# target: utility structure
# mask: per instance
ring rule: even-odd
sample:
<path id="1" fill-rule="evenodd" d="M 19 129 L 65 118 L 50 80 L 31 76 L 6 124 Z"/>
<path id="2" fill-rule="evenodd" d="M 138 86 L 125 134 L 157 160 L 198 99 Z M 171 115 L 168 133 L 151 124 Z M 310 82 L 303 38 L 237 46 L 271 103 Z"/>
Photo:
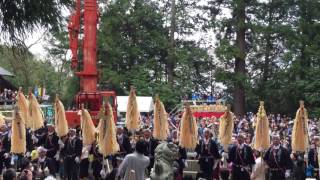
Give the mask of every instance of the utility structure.
<path id="1" fill-rule="evenodd" d="M 80 91 L 76 94 L 74 99 L 75 105 L 74 109 L 70 111 L 66 111 L 66 117 L 70 128 L 80 125 L 80 117 L 77 112 L 81 109 L 81 105 L 84 104 L 85 108 L 89 110 L 91 116 L 95 124 L 97 124 L 99 119 L 98 114 L 103 103 L 103 99 L 108 99 L 113 109 L 115 120 L 117 120 L 117 110 L 116 93 L 113 91 L 101 91 L 97 89 L 98 82 L 97 59 L 97 35 L 98 15 L 99 17 L 97 0 L 75 0 L 75 9 L 70 18 L 68 26 L 69 36 L 69 44 L 72 54 L 71 66 L 80 80 Z M 82 29 L 81 22 L 83 22 L 83 35 L 82 44 L 79 44 L 79 39 L 80 30 Z M 79 45 L 82 47 L 82 59 L 79 58 Z"/>

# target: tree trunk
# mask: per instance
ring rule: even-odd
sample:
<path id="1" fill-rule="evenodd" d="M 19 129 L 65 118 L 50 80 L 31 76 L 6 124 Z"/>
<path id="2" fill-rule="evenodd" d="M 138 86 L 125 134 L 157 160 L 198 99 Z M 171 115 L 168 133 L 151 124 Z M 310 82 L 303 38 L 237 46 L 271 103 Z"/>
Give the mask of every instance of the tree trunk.
<path id="1" fill-rule="evenodd" d="M 236 45 L 240 52 L 236 55 L 235 60 L 235 68 L 234 68 L 236 79 L 234 88 L 234 111 L 236 115 L 241 115 L 241 116 L 245 114 L 245 89 L 244 84 L 245 86 L 246 72 L 245 64 L 246 52 L 245 31 L 246 31 L 245 22 L 245 0 L 238 0 L 237 3 L 235 10 L 236 12 L 237 24 L 236 41 Z"/>
<path id="2" fill-rule="evenodd" d="M 308 57 L 307 47 L 310 46 L 310 45 L 307 39 L 310 38 L 312 39 L 308 31 L 308 25 L 312 24 L 311 16 L 308 13 L 307 6 L 306 2 L 303 2 L 303 1 L 299 4 L 300 18 L 300 23 L 308 24 L 306 25 L 300 25 L 300 30 L 297 32 L 301 33 L 301 36 L 307 37 L 309 38 L 301 38 L 300 55 L 300 66 L 299 73 L 298 75 L 300 80 L 305 80 L 307 75 L 306 72 L 311 66 L 311 60 L 309 56 Z"/>
<path id="3" fill-rule="evenodd" d="M 269 7 L 268 18 L 268 23 L 266 35 L 265 39 L 266 43 L 265 52 L 265 59 L 262 70 L 263 70 L 263 75 L 261 81 L 260 89 L 261 95 L 261 100 L 263 100 L 266 98 L 266 94 L 263 92 L 266 86 L 265 86 L 268 79 L 270 75 L 270 68 L 271 56 L 271 52 L 273 48 L 271 38 L 272 38 L 271 35 L 270 29 L 274 28 L 273 27 L 273 18 L 272 20 L 273 14 L 273 4 L 272 6 L 273 1 L 271 1 L 271 3 Z"/>
<path id="4" fill-rule="evenodd" d="M 169 36 L 170 40 L 169 55 L 167 65 L 167 70 L 168 82 L 171 87 L 173 87 L 174 83 L 174 77 L 175 59 L 175 43 L 174 34 L 176 30 L 176 9 L 175 0 L 172 0 L 171 5 L 171 17 L 170 32 Z"/>

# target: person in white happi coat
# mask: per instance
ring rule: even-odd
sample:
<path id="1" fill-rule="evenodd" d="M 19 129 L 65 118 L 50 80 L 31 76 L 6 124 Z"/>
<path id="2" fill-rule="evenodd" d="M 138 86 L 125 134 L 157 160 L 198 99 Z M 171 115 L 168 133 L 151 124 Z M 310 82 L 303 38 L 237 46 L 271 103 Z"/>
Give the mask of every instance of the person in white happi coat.
<path id="1" fill-rule="evenodd" d="M 266 168 L 267 168 L 266 164 L 263 160 L 259 151 L 255 150 L 255 157 L 256 155 L 255 163 L 251 176 L 251 180 L 265 180 L 266 178 Z"/>

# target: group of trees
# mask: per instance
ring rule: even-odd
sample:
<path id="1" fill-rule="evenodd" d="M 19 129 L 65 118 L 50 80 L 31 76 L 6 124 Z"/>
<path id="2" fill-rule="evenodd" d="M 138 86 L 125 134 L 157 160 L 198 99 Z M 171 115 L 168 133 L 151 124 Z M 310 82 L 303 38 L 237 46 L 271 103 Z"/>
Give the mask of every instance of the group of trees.
<path id="1" fill-rule="evenodd" d="M 223 65 L 221 69 L 217 71 L 216 76 L 218 80 L 222 80 L 234 94 L 235 107 L 245 101 L 247 109 L 254 110 L 259 100 L 265 100 L 268 108 L 271 112 L 288 113 L 293 114 L 297 108 L 299 99 L 305 100 L 307 105 L 313 114 L 319 114 L 319 100 L 318 96 L 319 92 L 319 65 L 320 61 L 319 57 L 320 33 L 319 29 L 320 23 L 320 2 L 316 0 L 289 0 L 277 1 L 273 0 L 263 1 L 229 0 L 231 1 L 212 1 L 213 7 L 221 7 L 219 8 L 213 8 L 214 15 L 210 17 L 223 16 L 223 8 L 227 9 L 231 12 L 231 16 L 218 19 L 213 19 L 213 26 L 216 30 L 217 39 L 219 40 L 216 52 L 218 59 Z M 235 109 L 239 114 L 244 112 L 240 105 L 239 109 Z"/>
<path id="2" fill-rule="evenodd" d="M 215 90 L 215 82 L 222 82 L 226 87 L 225 93 L 236 114 L 243 114 L 247 111 L 256 111 L 259 100 L 265 100 L 268 112 L 293 114 L 297 108 L 299 99 L 305 100 L 307 106 L 312 114 L 319 115 L 320 59 L 320 2 L 316 0 L 205 0 L 201 1 L 193 0 L 116 0 L 107 2 L 100 2 L 101 7 L 97 49 L 100 73 L 100 85 L 107 84 L 116 90 L 118 94 L 126 94 L 132 84 L 136 87 L 139 95 L 153 95 L 158 94 L 171 109 L 184 96 L 189 94 L 193 91 L 210 93 Z M 66 24 L 58 14 L 56 19 L 50 19 L 51 16 L 35 22 L 51 27 L 48 50 L 48 61 L 41 62 L 58 65 L 53 68 L 55 79 L 54 91 L 64 92 L 65 98 L 70 100 L 77 88 L 76 78 L 72 76 L 67 58 L 68 42 Z M 54 7 L 67 6 L 72 9 L 69 1 L 55 1 Z M 54 14 L 60 9 L 46 8 Z M 207 31 L 207 36 L 199 36 Z M 214 38 L 211 42 L 206 37 Z M 0 4 L 0 12 L 4 6 Z"/>

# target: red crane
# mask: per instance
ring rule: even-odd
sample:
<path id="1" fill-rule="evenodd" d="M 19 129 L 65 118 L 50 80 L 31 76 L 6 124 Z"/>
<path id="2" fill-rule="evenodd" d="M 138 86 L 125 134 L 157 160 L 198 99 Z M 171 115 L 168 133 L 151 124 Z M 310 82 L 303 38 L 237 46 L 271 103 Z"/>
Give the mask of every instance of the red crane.
<path id="1" fill-rule="evenodd" d="M 69 37 L 69 44 L 72 54 L 72 59 L 71 66 L 80 80 L 80 90 L 75 97 L 75 101 L 76 109 L 70 111 L 66 111 L 66 116 L 68 123 L 70 127 L 74 127 L 80 124 L 80 118 L 77 112 L 81 109 L 81 104 L 84 104 L 89 111 L 95 124 L 99 121 L 97 116 L 101 106 L 104 98 L 108 99 L 113 109 L 115 120 L 115 122 L 117 117 L 116 100 L 116 93 L 113 91 L 98 91 L 97 88 L 98 76 L 96 62 L 97 64 L 97 52 L 96 47 L 97 37 L 98 9 L 97 0 L 84 0 L 82 5 L 81 3 L 81 0 L 75 0 L 76 6 L 75 10 L 72 14 L 68 25 Z M 83 52 L 83 58 L 80 62 L 78 58 L 79 44 L 79 35 L 81 28 L 81 17 L 83 17 L 83 42 L 82 46 Z M 81 10 L 82 6 L 84 10 L 82 15 Z"/>

